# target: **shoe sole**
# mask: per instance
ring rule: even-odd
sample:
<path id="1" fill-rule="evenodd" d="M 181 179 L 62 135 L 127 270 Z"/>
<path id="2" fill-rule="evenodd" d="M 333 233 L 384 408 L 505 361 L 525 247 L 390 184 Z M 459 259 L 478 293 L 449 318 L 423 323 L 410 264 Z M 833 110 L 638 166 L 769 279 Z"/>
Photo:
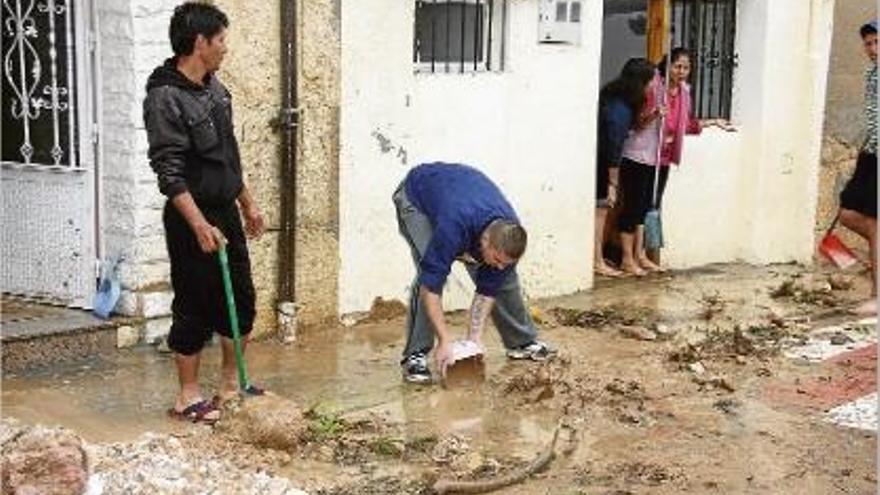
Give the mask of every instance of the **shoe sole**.
<path id="1" fill-rule="evenodd" d="M 423 384 L 430 383 L 432 380 L 431 376 L 413 376 L 404 374 L 403 379 L 406 383 L 417 384 Z"/>
<path id="2" fill-rule="evenodd" d="M 521 353 L 507 353 L 507 357 L 512 360 L 529 360 L 538 362 L 542 362 L 547 360 L 553 357 L 558 353 L 552 351 L 542 355 Z"/>

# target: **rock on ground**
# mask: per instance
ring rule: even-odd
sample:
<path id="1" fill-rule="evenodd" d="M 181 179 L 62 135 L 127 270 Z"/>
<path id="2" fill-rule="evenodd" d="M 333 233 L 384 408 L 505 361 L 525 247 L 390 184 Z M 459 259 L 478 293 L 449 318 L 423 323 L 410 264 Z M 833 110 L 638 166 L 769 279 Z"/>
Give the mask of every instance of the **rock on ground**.
<path id="1" fill-rule="evenodd" d="M 82 439 L 68 430 L 57 428 L 23 426 L 5 421 L 2 428 L 2 494 L 15 494 L 78 495 L 84 492 L 89 478 L 89 461 Z"/>

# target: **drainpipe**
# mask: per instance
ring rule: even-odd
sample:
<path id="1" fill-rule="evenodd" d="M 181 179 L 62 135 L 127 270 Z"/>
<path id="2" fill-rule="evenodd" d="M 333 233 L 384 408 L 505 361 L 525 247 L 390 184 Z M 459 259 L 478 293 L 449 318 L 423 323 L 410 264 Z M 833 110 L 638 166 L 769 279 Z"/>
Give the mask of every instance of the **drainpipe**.
<path id="1" fill-rule="evenodd" d="M 273 121 L 273 127 L 282 133 L 281 164 L 281 182 L 280 199 L 281 203 L 279 251 L 279 268 L 277 305 L 279 332 L 284 343 L 294 342 L 296 335 L 295 258 L 296 250 L 296 200 L 297 154 L 297 130 L 299 123 L 299 112 L 297 94 L 297 0 L 281 0 L 281 84 L 282 100 L 279 115 Z"/>

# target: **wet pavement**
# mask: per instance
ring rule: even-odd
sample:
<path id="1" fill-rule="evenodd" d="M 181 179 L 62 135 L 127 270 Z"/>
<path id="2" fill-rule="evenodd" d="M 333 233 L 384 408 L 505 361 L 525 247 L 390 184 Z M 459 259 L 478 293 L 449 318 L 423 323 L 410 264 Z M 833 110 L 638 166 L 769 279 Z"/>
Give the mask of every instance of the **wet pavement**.
<path id="1" fill-rule="evenodd" d="M 525 439 L 540 439 L 552 426 L 552 422 L 533 418 L 496 415 L 490 403 L 480 399 L 479 384 L 450 389 L 408 386 L 402 383 L 398 363 L 401 329 L 397 324 L 371 324 L 350 328 L 339 328 L 306 335 L 293 345 L 283 346 L 273 342 L 254 343 L 248 352 L 250 373 L 259 384 L 306 407 L 315 407 L 340 413 L 377 412 L 392 421 L 410 424 L 415 434 L 420 430 L 459 432 L 478 436 L 498 430 L 520 431 Z M 64 425 L 78 431 L 85 439 L 96 442 L 131 441 L 145 431 L 173 433 L 180 430 L 181 425 L 168 420 L 165 415 L 177 388 L 171 355 L 157 353 L 152 347 L 118 351 L 117 355 L 26 376 L 6 376 L 3 381 L 2 414 L 36 423 Z M 204 354 L 202 381 L 206 395 L 211 395 L 218 381 L 219 346 L 208 347 Z M 488 374 L 498 374 L 518 364 L 505 362 L 502 349 L 494 345 L 487 358 Z"/>
<path id="2" fill-rule="evenodd" d="M 862 375 L 876 373 L 876 363 L 843 368 L 785 356 L 781 347 L 809 342 L 810 331 L 847 320 L 846 312 L 868 288 L 861 275 L 846 274 L 852 288 L 831 290 L 828 272 L 791 265 L 756 267 L 729 265 L 651 277 L 644 280 L 600 281 L 594 291 L 531 303 L 545 339 L 560 348 L 560 359 L 546 363 L 508 362 L 495 330 L 487 329 L 486 381 L 450 387 L 404 385 L 397 364 L 403 341 L 401 318 L 308 333 L 288 347 L 272 342 L 255 343 L 248 352 L 251 376 L 260 384 L 304 407 L 348 418 L 379 418 L 384 427 L 367 442 L 374 452 L 340 460 L 340 452 L 354 449 L 344 435 L 331 441 L 336 455 L 318 440 L 300 450 L 297 462 L 262 460 L 277 474 L 314 493 L 420 493 L 428 483 L 424 477 L 447 473 L 479 477 L 501 465 L 529 460 L 548 443 L 561 417 L 575 426 L 574 442 L 546 473 L 504 493 L 741 493 L 874 493 L 876 432 L 832 424 L 825 419 L 840 404 L 828 401 L 804 405 L 799 383 L 824 383 L 832 366 L 840 369 L 840 383 L 860 382 L 859 394 L 877 386 Z M 177 388 L 171 356 L 142 348 L 121 351 L 102 359 L 37 374 L 3 376 L 2 415 L 26 422 L 66 426 L 92 443 L 133 442 L 147 431 L 184 438 L 195 448 L 205 448 L 219 436 L 206 428 L 170 421 L 165 415 Z M 406 444 L 430 437 L 434 450 L 450 439 L 463 438 L 473 459 L 447 465 L 409 448 L 385 458 L 386 440 Z M 216 386 L 220 350 L 214 346 L 206 350 L 202 368 L 206 395 Z M 773 388 L 793 391 L 794 400 L 770 398 Z M 452 328 L 464 330 L 464 314 L 451 315 Z M 866 398 L 849 396 L 860 415 L 866 408 Z M 389 483 L 387 476 L 412 484 Z M 640 341 L 644 331 L 655 338 Z"/>

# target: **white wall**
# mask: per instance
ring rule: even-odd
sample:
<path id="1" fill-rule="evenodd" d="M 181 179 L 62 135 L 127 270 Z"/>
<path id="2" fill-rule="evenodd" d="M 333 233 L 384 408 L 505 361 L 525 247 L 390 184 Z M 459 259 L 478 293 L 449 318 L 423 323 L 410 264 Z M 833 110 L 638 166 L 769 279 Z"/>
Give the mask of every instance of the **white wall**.
<path id="1" fill-rule="evenodd" d="M 156 180 L 147 160 L 147 142 L 142 119 L 142 104 L 146 79 L 152 69 L 172 53 L 166 32 L 172 10 L 179 2 L 172 0 L 153 1 L 143 0 L 102 0 L 98 4 L 102 90 L 102 120 L 103 160 L 101 164 L 102 209 L 101 236 L 105 256 L 124 256 L 120 272 L 123 291 L 117 311 L 151 317 L 169 314 L 171 295 L 170 289 L 153 290 L 168 281 L 168 264 L 162 224 L 162 210 L 164 199 L 157 189 Z"/>
<path id="2" fill-rule="evenodd" d="M 682 166 L 672 172 L 664 202 L 664 225 L 668 247 L 663 260 L 671 266 L 682 268 L 714 262 L 741 260 L 753 263 L 796 261 L 810 263 L 813 253 L 813 224 L 818 191 L 817 183 L 826 78 L 832 28 L 833 0 L 738 0 L 737 42 L 740 64 L 736 71 L 733 119 L 740 131 L 730 134 L 714 129 L 706 130 L 702 136 L 687 138 Z"/>
<path id="3" fill-rule="evenodd" d="M 340 313 L 367 310 L 375 296 L 405 299 L 414 271 L 406 242 L 399 236 L 390 196 L 409 168 L 420 163 L 437 160 L 471 164 L 483 170 L 500 185 L 530 233 L 530 246 L 519 268 L 524 287 L 529 296 L 545 296 L 576 291 L 592 285 L 591 269 L 593 216 L 596 95 L 598 90 L 601 2 L 584 2 L 582 46 L 542 45 L 537 44 L 537 1 L 509 1 L 505 70 L 500 73 L 456 74 L 414 74 L 412 58 L 414 2 L 391 0 L 342 0 L 342 99 L 340 125 Z M 446 285 L 446 307 L 461 307 L 470 301 L 472 286 L 466 274 L 458 267 Z"/>

